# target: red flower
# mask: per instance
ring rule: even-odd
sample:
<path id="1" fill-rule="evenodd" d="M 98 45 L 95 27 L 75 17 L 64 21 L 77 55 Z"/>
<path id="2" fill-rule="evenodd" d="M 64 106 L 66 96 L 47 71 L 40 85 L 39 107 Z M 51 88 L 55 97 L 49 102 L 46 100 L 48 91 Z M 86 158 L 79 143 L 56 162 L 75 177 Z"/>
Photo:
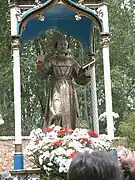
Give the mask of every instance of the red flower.
<path id="1" fill-rule="evenodd" d="M 73 130 L 69 128 L 70 129 L 62 129 L 57 132 L 58 135 L 64 135 L 69 133 L 73 131 Z"/>
<path id="2" fill-rule="evenodd" d="M 77 154 L 75 151 L 71 153 L 69 157 L 70 158 L 72 158 L 76 156 Z"/>
<path id="3" fill-rule="evenodd" d="M 57 133 L 58 135 L 62 135 L 65 134 L 65 130 L 63 129 L 59 130 Z"/>
<path id="4" fill-rule="evenodd" d="M 44 127 L 43 132 L 51 132 L 53 128 L 51 128 L 47 127 L 49 128 L 45 128 Z"/>
<path id="5" fill-rule="evenodd" d="M 34 141 L 36 143 L 34 144 L 39 144 L 39 141 L 42 139 L 38 138 Z"/>
<path id="6" fill-rule="evenodd" d="M 86 142 L 88 143 L 86 144 L 91 144 L 91 140 L 88 138 L 81 138 L 79 139 L 81 143 Z"/>
<path id="7" fill-rule="evenodd" d="M 69 133 L 73 132 L 73 129 L 69 128 L 66 129 L 67 133 Z"/>
<path id="8" fill-rule="evenodd" d="M 60 140 L 57 140 L 53 142 L 52 141 L 52 146 L 56 146 L 57 147 L 61 145 L 62 143 L 62 139 L 58 139 Z"/>
<path id="9" fill-rule="evenodd" d="M 97 137 L 99 136 L 97 132 L 94 132 L 90 130 L 89 129 L 88 134 L 92 137 L 98 138 Z"/>
<path id="10" fill-rule="evenodd" d="M 80 141 L 86 141 L 86 142 L 90 139 L 86 138 L 79 138 Z"/>

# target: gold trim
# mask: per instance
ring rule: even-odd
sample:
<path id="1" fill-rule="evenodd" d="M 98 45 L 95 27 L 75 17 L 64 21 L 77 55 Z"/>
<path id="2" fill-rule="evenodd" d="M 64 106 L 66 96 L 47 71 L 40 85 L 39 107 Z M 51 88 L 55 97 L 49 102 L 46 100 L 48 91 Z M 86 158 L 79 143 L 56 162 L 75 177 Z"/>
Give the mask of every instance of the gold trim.
<path id="1" fill-rule="evenodd" d="M 45 7 L 42 9 L 41 10 L 39 9 L 37 13 L 36 11 L 36 13 L 29 16 L 21 25 L 21 27 L 20 34 L 21 36 L 24 31 L 25 29 L 26 31 L 26 26 L 27 22 L 31 19 L 33 19 L 33 17 L 39 17 L 40 15 L 43 11 L 48 9 L 52 7 L 56 4 L 57 4 L 57 0 L 54 0 L 49 6 Z M 32 7 L 35 8 L 37 7 Z"/>
<path id="2" fill-rule="evenodd" d="M 65 2 L 64 0 L 61 0 L 66 6 L 73 10 L 73 11 L 80 15 L 80 16 L 83 16 L 89 18 L 89 19 L 93 20 L 94 23 L 93 23 L 93 27 L 95 27 L 96 26 L 98 30 L 99 29 L 99 25 L 98 22 L 95 21 L 95 18 L 92 15 L 88 15 L 87 13 L 81 11 L 81 10 L 77 10 L 77 8 L 70 6 L 68 3 Z M 97 25 L 97 26 L 96 25 Z"/>

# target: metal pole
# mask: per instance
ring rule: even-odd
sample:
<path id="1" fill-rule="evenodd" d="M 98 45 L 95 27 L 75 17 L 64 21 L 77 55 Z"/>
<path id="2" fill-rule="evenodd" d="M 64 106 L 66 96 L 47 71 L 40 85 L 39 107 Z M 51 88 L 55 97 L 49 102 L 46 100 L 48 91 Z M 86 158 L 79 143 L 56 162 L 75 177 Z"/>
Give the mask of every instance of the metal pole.
<path id="1" fill-rule="evenodd" d="M 11 20 L 11 30 L 12 44 L 13 62 L 13 72 L 14 90 L 14 106 L 15 124 L 15 146 L 14 163 L 14 169 L 23 169 L 24 167 L 24 159 L 22 151 L 22 145 L 21 128 L 21 97 L 20 80 L 20 56 L 19 41 L 20 39 L 18 35 L 17 24 L 18 26 L 17 15 L 16 17 L 18 9 L 15 5 L 15 4 L 10 6 Z"/>
<path id="2" fill-rule="evenodd" d="M 114 127 L 112 109 L 112 100 L 111 85 L 110 68 L 109 51 L 109 31 L 108 18 L 108 14 L 107 3 L 104 2 L 102 5 L 103 19 L 103 29 L 102 38 L 103 54 L 103 59 L 104 71 L 104 75 L 105 91 L 106 108 L 107 120 L 107 129 L 108 135 L 112 138 L 114 138 Z"/>

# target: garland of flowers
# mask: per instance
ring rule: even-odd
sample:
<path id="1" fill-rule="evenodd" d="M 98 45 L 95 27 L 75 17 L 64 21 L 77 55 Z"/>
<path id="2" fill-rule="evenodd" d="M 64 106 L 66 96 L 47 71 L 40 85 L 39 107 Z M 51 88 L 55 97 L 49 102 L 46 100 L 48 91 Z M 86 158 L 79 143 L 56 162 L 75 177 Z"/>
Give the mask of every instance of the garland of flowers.
<path id="1" fill-rule="evenodd" d="M 82 152 L 87 151 L 91 152 L 97 150 L 105 150 L 109 151 L 111 148 L 111 141 L 108 137 L 107 135 L 98 135 L 98 133 L 90 130 L 84 129 L 80 129 L 76 128 L 75 130 L 69 129 L 64 129 L 59 126 L 52 125 L 51 127 L 43 129 L 44 130 L 39 129 L 33 130 L 30 134 L 30 140 L 29 144 L 27 148 L 27 154 L 30 160 L 36 165 L 42 169 L 45 173 L 46 177 L 51 178 L 66 179 L 66 175 L 73 157 L 75 156 L 77 152 Z"/>

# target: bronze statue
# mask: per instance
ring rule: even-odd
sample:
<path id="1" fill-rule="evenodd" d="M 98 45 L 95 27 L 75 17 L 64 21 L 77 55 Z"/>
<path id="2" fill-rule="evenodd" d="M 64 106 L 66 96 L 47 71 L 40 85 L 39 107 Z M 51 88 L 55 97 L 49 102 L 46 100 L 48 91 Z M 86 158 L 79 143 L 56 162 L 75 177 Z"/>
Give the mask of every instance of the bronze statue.
<path id="1" fill-rule="evenodd" d="M 76 121 L 79 116 L 79 109 L 77 96 L 75 86 L 74 88 L 73 79 L 74 79 L 77 84 L 81 85 L 85 85 L 90 82 L 90 74 L 91 68 L 94 63 L 94 60 L 92 63 L 85 65 L 87 66 L 82 67 L 76 62 L 70 54 L 69 51 L 69 43 L 65 36 L 61 34 L 56 37 L 54 44 L 54 47 L 55 51 L 53 55 L 47 59 L 42 55 L 38 56 L 37 61 L 37 69 L 38 71 L 45 79 L 49 77 L 49 79 L 51 86 L 48 93 L 48 100 L 46 104 L 44 126 L 47 127 L 53 124 L 58 125 L 64 128 L 71 128 L 75 129 L 76 127 Z"/>

